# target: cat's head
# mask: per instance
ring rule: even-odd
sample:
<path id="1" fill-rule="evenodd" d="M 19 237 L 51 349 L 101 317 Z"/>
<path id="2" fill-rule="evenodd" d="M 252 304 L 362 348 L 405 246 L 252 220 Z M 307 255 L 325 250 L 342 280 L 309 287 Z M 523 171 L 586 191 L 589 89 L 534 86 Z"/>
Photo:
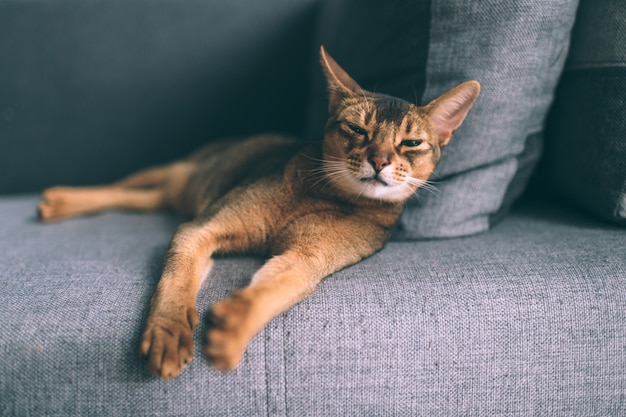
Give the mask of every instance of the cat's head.
<path id="1" fill-rule="evenodd" d="M 321 47 L 321 62 L 326 77 L 329 93 L 329 118 L 326 126 L 323 148 L 323 169 L 328 180 L 343 193 L 355 197 L 364 197 L 378 200 L 395 202 L 407 200 L 420 186 L 426 184 L 440 157 L 441 149 L 447 145 L 455 131 L 462 123 L 480 91 L 480 84 L 475 81 L 469 81 L 461 84 L 425 106 L 418 106 L 396 97 L 364 91 Z"/>

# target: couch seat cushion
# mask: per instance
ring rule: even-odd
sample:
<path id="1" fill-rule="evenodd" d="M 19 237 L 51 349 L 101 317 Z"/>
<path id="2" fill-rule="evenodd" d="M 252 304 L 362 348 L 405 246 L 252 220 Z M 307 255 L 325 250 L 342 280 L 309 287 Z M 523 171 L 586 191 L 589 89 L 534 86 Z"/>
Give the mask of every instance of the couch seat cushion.
<path id="1" fill-rule="evenodd" d="M 626 247 L 623 229 L 549 206 L 533 204 L 518 208 L 491 232 L 473 237 L 433 241 L 393 242 L 371 258 L 328 277 L 311 297 L 276 319 L 253 340 L 238 370 L 224 375 L 209 369 L 198 348 L 195 360 L 175 381 L 163 382 L 146 374 L 136 349 L 168 241 L 180 220 L 165 214 L 106 213 L 49 225 L 38 224 L 35 217 L 36 196 L 0 197 L 0 359 L 0 415 L 47 416 L 128 415 L 138 416 L 263 415 L 295 416 L 408 415 L 452 416 L 459 415 L 616 415 L 626 391 Z M 243 286 L 262 261 L 251 257 L 219 258 L 199 294 L 198 305 L 203 318 L 211 305 L 234 288 Z M 205 326 L 201 325 L 195 337 L 199 346 Z"/>

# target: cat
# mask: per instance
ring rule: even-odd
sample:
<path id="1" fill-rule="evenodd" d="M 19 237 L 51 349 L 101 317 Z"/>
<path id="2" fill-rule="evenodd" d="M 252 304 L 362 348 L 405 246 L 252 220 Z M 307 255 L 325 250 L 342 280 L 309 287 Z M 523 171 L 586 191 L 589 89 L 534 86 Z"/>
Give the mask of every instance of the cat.
<path id="1" fill-rule="evenodd" d="M 255 253 L 269 258 L 253 276 L 249 284 L 213 306 L 203 351 L 215 369 L 226 371 L 237 367 L 248 343 L 271 320 L 312 293 L 322 279 L 379 251 L 389 238 L 407 199 L 427 183 L 444 148 L 480 93 L 480 83 L 468 80 L 422 107 L 392 96 L 364 91 L 321 46 L 320 60 L 328 88 L 329 116 L 322 141 L 308 144 L 289 137 L 274 135 L 261 135 L 239 141 L 230 140 L 211 143 L 188 158 L 142 171 L 111 185 L 95 187 L 54 187 L 44 191 L 39 206 L 41 221 L 52 221 L 108 209 L 156 210 L 171 209 L 194 218 L 178 228 L 170 244 L 139 347 L 149 372 L 166 380 L 177 376 L 191 362 L 194 350 L 193 333 L 199 321 L 195 300 L 202 280 L 208 275 L 214 254 Z"/>

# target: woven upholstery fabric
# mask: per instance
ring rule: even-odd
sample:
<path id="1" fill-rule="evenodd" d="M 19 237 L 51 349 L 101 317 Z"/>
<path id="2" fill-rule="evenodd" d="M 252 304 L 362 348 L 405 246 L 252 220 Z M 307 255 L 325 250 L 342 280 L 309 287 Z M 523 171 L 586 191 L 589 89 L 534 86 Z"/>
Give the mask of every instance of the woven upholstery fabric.
<path id="1" fill-rule="evenodd" d="M 175 416 L 226 416 L 257 415 L 280 416 L 467 416 L 592 416 L 619 415 L 625 406 L 626 378 L 626 251 L 623 228 L 544 205 L 529 205 L 515 211 L 489 232 L 475 237 L 446 240 L 390 243 L 381 252 L 326 279 L 312 296 L 276 319 L 253 340 L 238 370 L 224 375 L 209 369 L 197 348 L 195 362 L 176 379 L 165 383 L 146 374 L 136 352 L 150 297 L 158 279 L 162 256 L 180 219 L 160 214 L 107 213 L 43 226 L 34 219 L 36 196 L 0 197 L 0 392 L 0 415 L 13 416 Z M 210 305 L 233 289 L 244 285 L 262 260 L 246 257 L 220 258 L 200 291 L 198 306 L 204 318 Z M 195 335 L 199 344 L 205 325 Z"/>
<path id="2" fill-rule="evenodd" d="M 582 1 L 572 37 L 572 48 L 561 83 L 557 91 L 555 106 L 549 118 L 545 157 L 538 178 L 544 185 L 590 211 L 607 219 L 626 225 L 626 103 L 624 99 L 626 93 L 626 3 L 619 0 L 602 0 L 598 1 Z"/>
<path id="3" fill-rule="evenodd" d="M 496 222 L 523 190 L 540 154 L 544 121 L 567 55 L 570 31 L 574 22 L 578 0 L 559 0 L 547 2 L 540 0 L 424 0 L 408 2 L 398 6 L 393 2 L 364 2 L 357 0 L 341 0 L 325 2 L 319 23 L 318 43 L 324 44 L 332 56 L 366 89 L 396 95 L 412 102 L 426 103 L 464 81 L 475 79 L 482 84 L 482 92 L 465 121 L 443 153 L 433 179 L 441 193 L 418 192 L 418 196 L 410 201 L 401 220 L 396 238 L 407 239 L 462 236 L 484 231 Z M 324 83 L 317 75 L 309 119 L 311 136 L 320 136 L 326 111 Z"/>

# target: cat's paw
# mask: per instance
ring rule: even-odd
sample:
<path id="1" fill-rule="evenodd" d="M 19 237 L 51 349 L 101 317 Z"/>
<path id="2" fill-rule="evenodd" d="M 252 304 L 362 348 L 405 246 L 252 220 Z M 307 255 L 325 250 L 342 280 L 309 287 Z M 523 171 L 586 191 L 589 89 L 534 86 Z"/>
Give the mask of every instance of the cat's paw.
<path id="1" fill-rule="evenodd" d="M 65 193 L 63 189 L 59 187 L 54 187 L 45 190 L 41 196 L 38 211 L 39 219 L 43 221 L 50 221 L 62 218 L 65 204 Z"/>
<path id="2" fill-rule="evenodd" d="M 152 314 L 149 318 L 140 343 L 140 353 L 148 358 L 146 366 L 150 373 L 163 379 L 168 380 L 175 377 L 192 361 L 194 349 L 193 332 L 198 323 L 198 315 L 195 308 L 187 308 L 187 314 L 179 317 L 171 317 L 167 315 Z"/>
<path id="3" fill-rule="evenodd" d="M 84 204 L 84 199 L 74 188 L 68 187 L 53 187 L 47 189 L 42 193 L 38 207 L 38 215 L 40 220 L 46 222 L 60 220 L 79 214 Z"/>
<path id="4" fill-rule="evenodd" d="M 225 371 L 235 369 L 240 362 L 249 339 L 249 324 L 251 309 L 251 301 L 240 294 L 242 293 L 235 293 L 234 295 L 219 302 L 212 307 L 211 312 L 211 328 L 207 331 L 204 352 L 213 367 L 218 370 Z"/>

